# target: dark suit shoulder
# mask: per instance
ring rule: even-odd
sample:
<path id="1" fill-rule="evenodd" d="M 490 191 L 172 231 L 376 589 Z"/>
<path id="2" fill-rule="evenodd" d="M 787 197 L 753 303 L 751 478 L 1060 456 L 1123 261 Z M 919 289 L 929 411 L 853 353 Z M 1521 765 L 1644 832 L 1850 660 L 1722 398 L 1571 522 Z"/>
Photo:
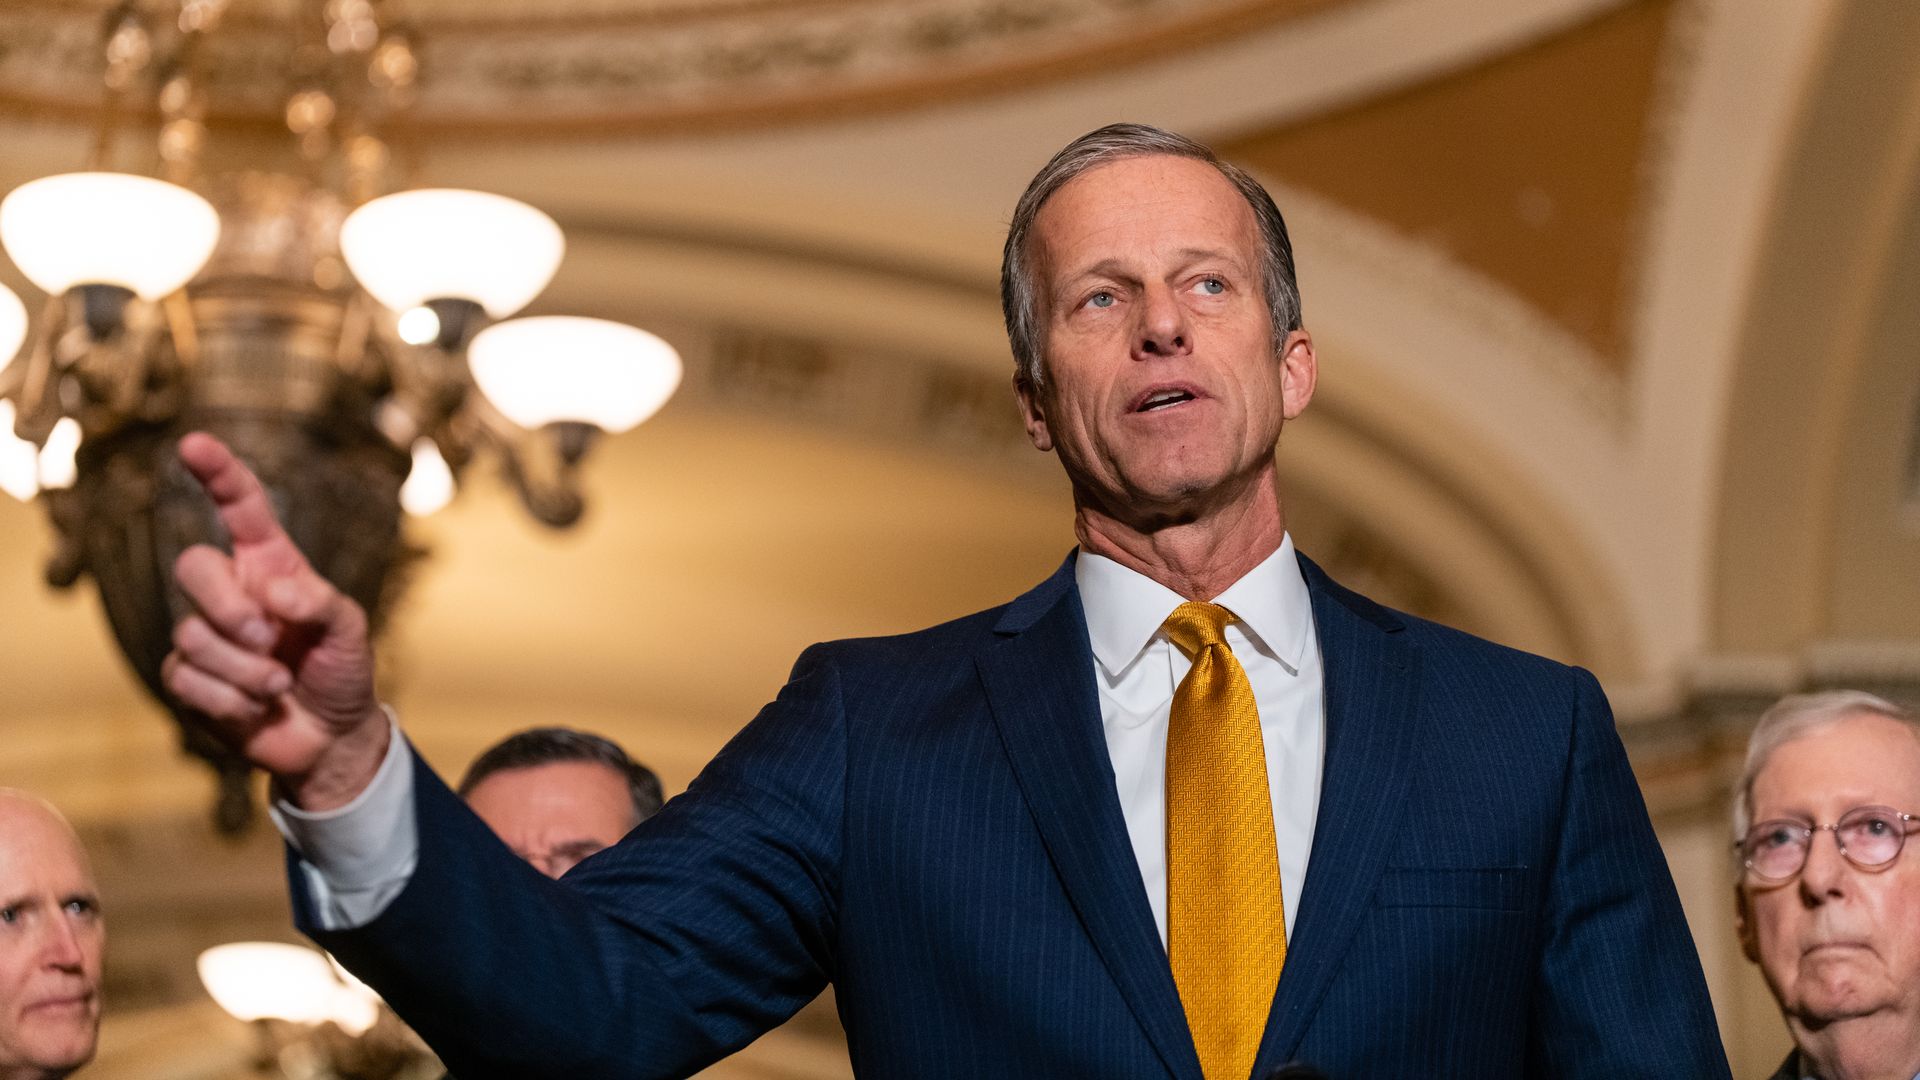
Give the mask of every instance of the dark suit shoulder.
<path id="1" fill-rule="evenodd" d="M 931 663 L 971 667 L 970 658 L 979 648 L 997 637 L 1019 633 L 1064 603 L 1077 608 L 1073 571 L 1076 556 L 1070 552 L 1053 574 L 1022 595 L 1006 603 L 915 631 L 893 635 L 836 640 L 815 645 L 803 654 L 795 670 L 796 677 L 809 662 L 828 660 L 866 672 L 913 671 Z"/>
<path id="2" fill-rule="evenodd" d="M 948 657 L 967 654 L 990 637 L 992 628 L 1010 605 L 1004 604 L 929 627 L 903 633 L 831 640 L 810 646 L 803 654 L 795 670 L 811 661 L 829 660 L 838 666 L 860 669 L 919 661 L 932 657 Z"/>
<path id="3" fill-rule="evenodd" d="M 1407 627 L 1407 632 L 1416 645 L 1430 653 L 1443 654 L 1460 662 L 1481 666 L 1501 668 L 1521 675 L 1564 680 L 1577 669 L 1562 662 L 1471 634 L 1463 630 L 1400 612 L 1394 613 Z"/>
<path id="4" fill-rule="evenodd" d="M 1324 600 L 1384 632 L 1406 635 L 1409 642 L 1426 655 L 1477 668 L 1496 668 L 1520 675 L 1564 680 L 1573 670 L 1566 664 L 1473 635 L 1465 631 L 1391 608 L 1340 584 L 1303 554 L 1299 559 L 1311 590 Z"/>

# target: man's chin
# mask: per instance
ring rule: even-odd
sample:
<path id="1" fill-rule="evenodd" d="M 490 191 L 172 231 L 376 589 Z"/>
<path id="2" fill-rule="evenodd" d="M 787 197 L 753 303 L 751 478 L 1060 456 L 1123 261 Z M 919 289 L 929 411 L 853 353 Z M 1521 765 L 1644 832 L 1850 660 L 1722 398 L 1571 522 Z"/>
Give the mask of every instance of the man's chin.
<path id="1" fill-rule="evenodd" d="M 38 1044 L 27 1049 L 29 1059 L 43 1069 L 56 1071 L 77 1069 L 92 1059 L 96 1050 L 97 1032 L 91 1024 L 85 1029 L 56 1035 L 38 1040 Z"/>
<path id="2" fill-rule="evenodd" d="M 1796 1011 L 1809 1026 L 1822 1027 L 1835 1022 L 1871 1015 L 1895 1004 L 1896 996 L 1865 973 L 1836 965 L 1826 965 L 1820 971 L 1802 976 L 1797 987 L 1799 1002 Z"/>
<path id="3" fill-rule="evenodd" d="M 1243 488 L 1221 469 L 1172 470 L 1166 469 L 1127 477 L 1127 504 L 1134 514 L 1152 518 L 1162 524 L 1181 524 L 1201 518 L 1233 499 Z"/>

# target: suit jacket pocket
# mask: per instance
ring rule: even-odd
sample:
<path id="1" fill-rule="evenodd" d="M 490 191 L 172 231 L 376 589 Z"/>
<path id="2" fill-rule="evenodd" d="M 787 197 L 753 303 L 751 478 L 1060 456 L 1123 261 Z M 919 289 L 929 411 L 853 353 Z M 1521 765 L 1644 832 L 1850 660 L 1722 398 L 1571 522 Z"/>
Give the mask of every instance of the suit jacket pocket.
<path id="1" fill-rule="evenodd" d="M 1525 869 L 1516 867 L 1475 868 L 1391 868 L 1385 869 L 1376 891 L 1376 907 L 1475 908 L 1517 911 L 1523 907 L 1525 887 Z"/>

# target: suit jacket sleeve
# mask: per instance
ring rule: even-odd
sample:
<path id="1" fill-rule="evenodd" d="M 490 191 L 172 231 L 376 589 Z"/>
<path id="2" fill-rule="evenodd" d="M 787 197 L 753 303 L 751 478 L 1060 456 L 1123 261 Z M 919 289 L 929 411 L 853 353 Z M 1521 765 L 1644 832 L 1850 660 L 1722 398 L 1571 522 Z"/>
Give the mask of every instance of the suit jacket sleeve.
<path id="1" fill-rule="evenodd" d="M 1529 1050 L 1534 1075 L 1561 1078 L 1725 1078 L 1729 1075 L 1697 953 L 1667 867 L 1601 689 L 1591 674 L 1577 669 L 1572 739 L 1565 779 L 1559 842 L 1547 881 L 1542 947 Z"/>
<path id="2" fill-rule="evenodd" d="M 747 1043 L 816 995 L 831 975 L 845 768 L 844 724 L 838 677 L 823 648 L 803 654 L 783 692 L 714 759 L 687 791 L 615 847 L 586 861 L 562 882 L 550 882 L 512 854 L 423 763 L 415 762 L 420 861 L 405 889 L 375 921 L 357 929 L 330 933 L 317 927 L 299 872 L 291 875 L 296 917 L 302 929 L 380 992 L 463 1080 L 493 1077 L 682 1077 Z"/>

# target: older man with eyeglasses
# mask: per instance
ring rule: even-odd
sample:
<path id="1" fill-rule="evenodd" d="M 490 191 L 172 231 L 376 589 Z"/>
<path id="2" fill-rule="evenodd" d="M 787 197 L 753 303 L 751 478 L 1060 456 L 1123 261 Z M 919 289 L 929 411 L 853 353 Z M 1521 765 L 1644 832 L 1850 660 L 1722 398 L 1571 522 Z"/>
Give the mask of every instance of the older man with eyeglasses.
<path id="1" fill-rule="evenodd" d="M 1879 697 L 1854 690 L 1786 697 L 1761 717 L 1752 736 L 1734 813 L 1736 848 L 1743 867 L 1736 889 L 1737 925 L 1745 955 L 1759 965 L 1782 1010 L 1797 1047 L 1772 1080 L 1920 1080 L 1920 853 L 1905 851 L 1920 811 L 1920 717 Z"/>

